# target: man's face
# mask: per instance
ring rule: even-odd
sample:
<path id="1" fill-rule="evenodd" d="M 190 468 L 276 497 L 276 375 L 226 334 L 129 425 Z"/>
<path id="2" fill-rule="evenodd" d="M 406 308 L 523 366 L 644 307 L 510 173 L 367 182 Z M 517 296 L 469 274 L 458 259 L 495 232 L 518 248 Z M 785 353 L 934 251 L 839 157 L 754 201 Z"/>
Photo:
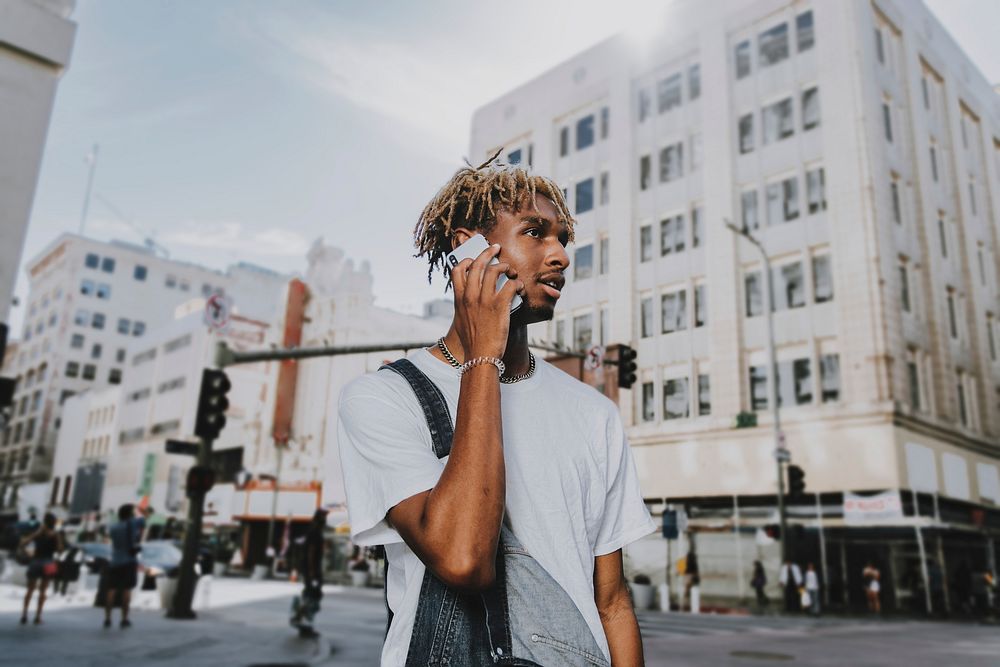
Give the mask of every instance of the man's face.
<path id="1" fill-rule="evenodd" d="M 555 306 L 565 281 L 563 275 L 570 262 L 565 246 L 568 241 L 568 226 L 560 222 L 556 206 L 546 197 L 536 193 L 535 198 L 537 210 L 528 202 L 516 212 L 499 212 L 495 226 L 486 236 L 489 243 L 498 243 L 500 247 L 499 260 L 510 264 L 517 273 L 517 278 L 524 282 L 525 288 L 522 294 L 522 305 L 512 317 L 512 324 L 528 324 L 552 319 Z M 454 243 L 456 247 L 474 233 L 463 229 L 457 229 Z"/>

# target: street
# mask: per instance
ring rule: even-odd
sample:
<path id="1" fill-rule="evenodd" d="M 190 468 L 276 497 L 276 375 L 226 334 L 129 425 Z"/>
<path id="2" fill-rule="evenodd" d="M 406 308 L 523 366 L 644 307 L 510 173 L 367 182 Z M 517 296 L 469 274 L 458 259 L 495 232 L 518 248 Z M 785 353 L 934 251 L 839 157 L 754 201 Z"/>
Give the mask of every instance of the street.
<path id="1" fill-rule="evenodd" d="M 92 593 L 67 601 L 56 598 L 46 608 L 43 626 L 18 626 L 20 587 L 0 585 L 0 665 L 93 666 L 113 664 L 197 667 L 201 665 L 253 667 L 284 665 L 326 665 L 377 666 L 385 619 L 381 590 L 327 586 L 317 624 L 322 640 L 299 640 L 287 624 L 289 603 L 298 586 L 284 582 L 258 582 L 241 579 L 213 580 L 208 591 L 198 590 L 199 619 L 192 621 L 168 621 L 156 607 L 156 593 L 138 593 L 130 630 L 113 629 L 101 628 L 102 613 L 89 605 Z M 638 613 L 649 667 L 721 665 L 748 666 L 775 663 L 816 666 L 949 665 L 994 667 L 1000 654 L 1000 634 L 995 626 L 963 623 L 828 618 L 692 615 L 646 611 Z"/>

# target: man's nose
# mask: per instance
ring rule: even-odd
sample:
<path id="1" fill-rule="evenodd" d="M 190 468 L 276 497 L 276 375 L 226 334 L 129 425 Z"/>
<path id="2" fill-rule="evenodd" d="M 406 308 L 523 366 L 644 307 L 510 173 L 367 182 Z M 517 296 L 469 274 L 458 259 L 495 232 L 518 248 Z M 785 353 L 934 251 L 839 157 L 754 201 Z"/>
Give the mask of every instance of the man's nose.
<path id="1" fill-rule="evenodd" d="M 564 272 L 570 264 L 569 256 L 565 247 L 557 241 L 553 245 L 545 261 L 547 267 L 551 267 Z"/>

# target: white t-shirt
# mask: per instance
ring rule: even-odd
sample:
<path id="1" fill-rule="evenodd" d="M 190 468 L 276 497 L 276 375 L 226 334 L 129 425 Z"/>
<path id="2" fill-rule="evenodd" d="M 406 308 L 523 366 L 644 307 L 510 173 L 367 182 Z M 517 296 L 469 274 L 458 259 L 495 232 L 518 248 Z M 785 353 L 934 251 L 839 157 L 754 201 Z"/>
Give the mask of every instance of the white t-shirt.
<path id="1" fill-rule="evenodd" d="M 657 529 L 642 499 L 632 457 L 616 405 L 592 388 L 538 358 L 535 373 L 530 379 L 501 387 L 506 483 L 506 522 L 524 547 L 570 596 L 586 620 L 605 656 L 610 661 L 608 646 L 594 598 L 593 579 L 594 557 L 611 553 Z M 425 567 L 385 518 L 388 510 L 403 500 L 434 487 L 448 459 L 436 458 L 425 416 L 409 384 L 396 373 L 386 370 L 361 376 L 346 386 L 340 398 L 338 436 L 353 541 L 360 545 L 385 544 L 390 565 L 386 596 L 395 616 L 382 653 L 382 666 L 404 665 Z M 422 348 L 408 356 L 443 392 L 454 424 L 460 387 L 457 371 Z"/>

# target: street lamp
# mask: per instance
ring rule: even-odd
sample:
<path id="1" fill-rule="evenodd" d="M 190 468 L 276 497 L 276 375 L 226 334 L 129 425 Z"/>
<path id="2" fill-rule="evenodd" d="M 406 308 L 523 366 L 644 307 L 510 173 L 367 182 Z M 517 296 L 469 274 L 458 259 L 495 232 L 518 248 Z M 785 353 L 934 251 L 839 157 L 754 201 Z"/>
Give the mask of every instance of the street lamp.
<path id="1" fill-rule="evenodd" d="M 764 307 L 767 319 L 768 349 L 767 361 L 768 365 L 768 373 L 769 405 L 772 413 L 774 446 L 774 455 L 776 462 L 778 507 L 780 526 L 781 554 L 783 562 L 789 558 L 788 537 L 784 496 L 784 485 L 783 464 L 790 461 L 790 455 L 786 447 L 780 424 L 780 410 L 778 402 L 778 389 L 772 305 L 772 280 L 771 265 L 765 249 L 759 240 L 753 236 L 746 226 L 738 227 L 729 220 L 724 220 L 726 227 L 734 233 L 744 238 L 758 249 L 763 263 L 765 279 L 764 300 Z"/>

